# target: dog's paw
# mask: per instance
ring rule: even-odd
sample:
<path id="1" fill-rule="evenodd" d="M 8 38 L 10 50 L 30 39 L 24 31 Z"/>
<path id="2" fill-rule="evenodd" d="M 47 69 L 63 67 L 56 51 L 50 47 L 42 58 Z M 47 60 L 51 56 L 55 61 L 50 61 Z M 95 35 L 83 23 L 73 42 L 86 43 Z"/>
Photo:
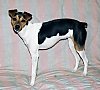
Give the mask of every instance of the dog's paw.
<path id="1" fill-rule="evenodd" d="M 72 71 L 72 72 L 76 72 L 77 70 L 77 68 L 74 68 Z"/>
<path id="2" fill-rule="evenodd" d="M 86 76 L 87 74 L 87 72 L 83 72 L 83 75 Z"/>
<path id="3" fill-rule="evenodd" d="M 30 85 L 33 86 L 34 86 L 34 82 L 31 82 Z"/>

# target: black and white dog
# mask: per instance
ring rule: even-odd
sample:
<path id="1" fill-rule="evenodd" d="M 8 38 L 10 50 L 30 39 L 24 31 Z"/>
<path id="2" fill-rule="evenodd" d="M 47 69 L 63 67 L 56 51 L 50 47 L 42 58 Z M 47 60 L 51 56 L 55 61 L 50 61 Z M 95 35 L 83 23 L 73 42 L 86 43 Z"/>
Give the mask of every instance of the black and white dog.
<path id="1" fill-rule="evenodd" d="M 38 52 L 40 50 L 48 49 L 55 45 L 58 41 L 65 39 L 68 39 L 69 43 L 69 46 L 72 52 L 75 57 L 76 61 L 76 64 L 74 70 L 75 71 L 77 70 L 80 59 L 80 56 L 82 60 L 83 58 L 84 66 L 84 70 L 83 74 L 86 75 L 87 73 L 88 60 L 85 54 L 85 43 L 87 34 L 86 30 L 87 26 L 87 23 L 78 21 L 73 19 L 56 19 L 51 21 L 40 23 L 33 23 L 33 24 L 29 22 L 32 18 L 32 15 L 30 13 L 24 12 L 18 12 L 17 9 L 13 9 L 15 10 L 9 10 L 9 15 L 11 18 L 11 22 L 14 32 L 19 35 L 26 45 L 31 55 L 32 61 L 32 72 L 31 85 L 34 85 L 36 75 L 36 71 L 38 60 L 39 55 Z"/>

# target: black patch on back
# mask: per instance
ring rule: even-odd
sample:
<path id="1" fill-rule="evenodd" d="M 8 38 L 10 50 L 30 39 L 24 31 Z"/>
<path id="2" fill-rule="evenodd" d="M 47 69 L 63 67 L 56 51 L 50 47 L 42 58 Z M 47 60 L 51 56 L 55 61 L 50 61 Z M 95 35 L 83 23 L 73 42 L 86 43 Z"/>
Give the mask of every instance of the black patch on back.
<path id="1" fill-rule="evenodd" d="M 49 38 L 53 36 L 55 36 L 59 33 L 60 36 L 66 35 L 67 34 L 69 29 L 72 29 L 74 34 L 73 34 L 75 41 L 81 45 L 83 45 L 85 43 L 86 35 L 85 24 L 87 23 L 80 22 L 76 20 L 72 19 L 57 19 L 55 20 L 54 20 L 46 22 L 43 23 L 39 33 L 38 34 L 38 44 L 42 44 L 46 38 L 46 37 Z"/>

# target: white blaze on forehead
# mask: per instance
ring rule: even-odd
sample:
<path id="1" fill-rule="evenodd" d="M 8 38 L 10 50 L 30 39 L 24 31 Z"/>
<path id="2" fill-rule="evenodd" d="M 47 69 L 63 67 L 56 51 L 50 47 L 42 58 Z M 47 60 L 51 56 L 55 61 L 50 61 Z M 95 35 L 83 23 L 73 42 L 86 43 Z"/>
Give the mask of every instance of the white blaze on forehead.
<path id="1" fill-rule="evenodd" d="M 22 16 L 16 15 L 17 22 L 18 21 L 20 21 L 25 18 Z"/>

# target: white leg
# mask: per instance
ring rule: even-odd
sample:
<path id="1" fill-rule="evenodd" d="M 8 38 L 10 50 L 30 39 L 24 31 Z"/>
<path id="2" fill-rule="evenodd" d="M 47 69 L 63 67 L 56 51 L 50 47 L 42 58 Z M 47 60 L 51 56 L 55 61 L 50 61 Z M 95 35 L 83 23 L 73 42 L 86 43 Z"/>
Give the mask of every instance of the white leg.
<path id="1" fill-rule="evenodd" d="M 32 68 L 31 77 L 31 81 L 30 85 L 33 86 L 35 82 L 36 76 L 37 70 L 36 72 L 37 68 L 38 58 L 37 60 L 33 61 L 35 60 L 32 60 Z M 35 58 L 36 58 L 36 57 L 35 56 Z"/>
<path id="2" fill-rule="evenodd" d="M 69 46 L 71 50 L 73 55 L 74 55 L 76 62 L 76 64 L 73 71 L 75 71 L 73 72 L 77 71 L 80 59 L 80 58 L 74 47 L 74 44 L 71 38 L 68 38 L 69 44 Z"/>
<path id="3" fill-rule="evenodd" d="M 86 56 L 84 49 L 83 51 L 77 51 L 83 60 L 84 64 L 84 68 L 83 75 L 85 75 L 86 77 L 87 72 L 88 60 Z"/>
<path id="4" fill-rule="evenodd" d="M 37 71 L 38 59 L 38 55 L 39 57 L 38 52 L 38 47 L 36 47 L 35 50 L 32 48 L 31 47 L 30 52 L 32 60 L 32 68 L 31 77 L 31 81 L 30 85 L 33 86 L 35 82 Z"/>

